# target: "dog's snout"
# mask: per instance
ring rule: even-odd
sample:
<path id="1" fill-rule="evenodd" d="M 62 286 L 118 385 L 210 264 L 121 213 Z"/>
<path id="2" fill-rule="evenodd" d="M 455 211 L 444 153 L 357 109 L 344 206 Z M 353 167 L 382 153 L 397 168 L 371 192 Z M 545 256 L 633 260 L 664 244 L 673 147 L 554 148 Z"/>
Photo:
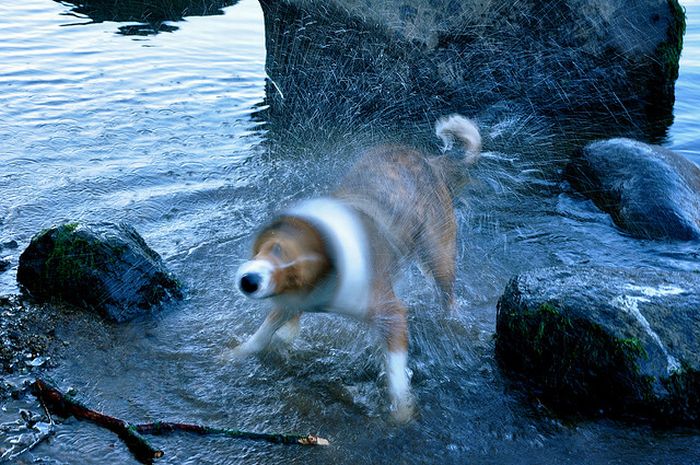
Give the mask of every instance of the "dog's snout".
<path id="1" fill-rule="evenodd" d="M 246 273 L 241 276 L 240 281 L 240 288 L 244 293 L 249 294 L 253 294 L 259 289 L 261 284 L 263 280 L 261 275 L 258 273 Z"/>
<path id="2" fill-rule="evenodd" d="M 274 289 L 272 278 L 274 268 L 269 262 L 262 260 L 252 260 L 245 263 L 239 268 L 236 279 L 238 287 L 243 294 L 249 298 L 258 299 L 269 297 Z"/>

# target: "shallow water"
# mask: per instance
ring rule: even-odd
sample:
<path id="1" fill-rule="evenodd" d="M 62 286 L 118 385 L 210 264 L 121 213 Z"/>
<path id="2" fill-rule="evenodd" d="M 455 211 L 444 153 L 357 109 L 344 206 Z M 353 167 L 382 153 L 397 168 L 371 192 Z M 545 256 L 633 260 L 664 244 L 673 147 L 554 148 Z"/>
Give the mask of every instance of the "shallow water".
<path id="1" fill-rule="evenodd" d="M 224 9 L 224 15 L 189 17 L 154 35 L 125 35 L 124 23 L 95 22 L 71 12 L 71 5 L 41 0 L 0 4 L 0 9 L 0 239 L 20 242 L 12 261 L 38 230 L 64 220 L 102 220 L 130 222 L 187 285 L 189 297 L 152 318 L 120 326 L 66 324 L 57 331 L 72 342 L 60 367 L 51 374 L 60 385 L 77 387 L 82 399 L 104 411 L 131 420 L 176 420 L 265 431 L 316 432 L 331 439 L 332 447 L 309 449 L 179 435 L 154 440 L 167 452 L 160 464 L 308 463 L 684 463 L 700 462 L 700 433 L 690 430 L 660 430 L 609 421 L 561 421 L 524 399 L 501 375 L 493 358 L 496 301 L 512 274 L 541 266 L 600 264 L 698 270 L 697 244 L 671 244 L 627 238 L 591 204 L 562 192 L 556 174 L 559 164 L 533 156 L 557 149 L 552 133 L 525 115 L 493 108 L 481 114 L 491 155 L 473 172 L 474 181 L 459 200 L 460 239 L 458 310 L 452 317 L 438 313 L 432 292 L 413 269 L 399 285 L 410 308 L 412 385 L 420 406 L 420 419 L 406 427 L 395 427 L 388 420 L 380 353 L 365 326 L 333 316 L 305 316 L 302 333 L 292 348 L 235 364 L 221 363 L 220 351 L 253 332 L 265 312 L 233 291 L 232 275 L 246 255 L 251 232 L 274 211 L 293 200 L 325 190 L 351 161 L 348 137 L 320 127 L 318 139 L 301 141 L 268 136 L 265 126 L 265 52 L 262 14 L 256 1 L 246 0 Z M 674 116 L 665 144 L 700 164 L 700 128 L 696 108 L 700 98 L 700 3 L 686 2 L 689 19 Z M 31 453 L 49 464 L 136 463 L 117 438 L 101 429 L 69 419 L 56 437 Z M 0 294 L 16 292 L 15 269 L 0 275 Z"/>

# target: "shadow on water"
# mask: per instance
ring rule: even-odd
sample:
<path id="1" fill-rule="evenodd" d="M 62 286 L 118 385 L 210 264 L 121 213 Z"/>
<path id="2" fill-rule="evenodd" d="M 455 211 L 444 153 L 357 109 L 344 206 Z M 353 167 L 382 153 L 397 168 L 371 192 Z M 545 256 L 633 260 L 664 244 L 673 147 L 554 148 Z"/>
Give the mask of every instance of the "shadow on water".
<path id="1" fill-rule="evenodd" d="M 141 24 L 119 26 L 118 30 L 120 34 L 131 36 L 142 36 L 156 34 L 162 32 L 175 32 L 179 27 L 167 23 L 173 21 L 180 21 L 189 16 L 223 15 L 223 8 L 236 4 L 238 0 L 128 0 L 124 1 L 104 0 L 53 0 L 65 5 L 72 5 L 69 15 L 74 16 L 80 19 L 85 18 L 90 22 L 76 23 L 70 25 L 110 22 L 137 22 Z"/>

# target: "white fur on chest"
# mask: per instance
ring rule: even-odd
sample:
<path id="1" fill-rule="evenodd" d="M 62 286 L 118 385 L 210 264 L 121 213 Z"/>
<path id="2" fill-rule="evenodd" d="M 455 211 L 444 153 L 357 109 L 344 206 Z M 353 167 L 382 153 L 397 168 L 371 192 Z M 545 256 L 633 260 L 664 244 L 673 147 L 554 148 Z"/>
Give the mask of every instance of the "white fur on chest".
<path id="1" fill-rule="evenodd" d="M 371 267 L 367 235 L 363 225 L 356 212 L 336 199 L 328 198 L 318 198 L 305 201 L 287 210 L 284 214 L 304 219 L 318 229 L 327 244 L 329 254 L 335 269 L 336 277 L 335 287 L 324 302 L 313 302 L 318 306 L 328 311 L 362 319 L 366 316 L 370 297 Z"/>

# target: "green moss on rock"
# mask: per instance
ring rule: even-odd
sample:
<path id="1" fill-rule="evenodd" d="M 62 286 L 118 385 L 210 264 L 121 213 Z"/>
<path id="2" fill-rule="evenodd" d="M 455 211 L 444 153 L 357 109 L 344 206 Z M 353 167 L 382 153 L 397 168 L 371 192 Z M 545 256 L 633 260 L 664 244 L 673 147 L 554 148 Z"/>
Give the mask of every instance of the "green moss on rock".
<path id="1" fill-rule="evenodd" d="M 700 378 L 697 332 L 700 328 L 697 311 L 700 300 L 700 280 L 695 273 L 666 273 L 644 270 L 554 268 L 536 271 L 515 277 L 508 285 L 498 304 L 496 354 L 500 365 L 550 408 L 563 413 L 592 414 L 608 413 L 614 415 L 641 417 L 663 423 L 700 424 Z"/>
<path id="2" fill-rule="evenodd" d="M 63 282 L 76 283 L 85 278 L 85 272 L 98 266 L 96 259 L 98 252 L 94 249 L 96 244 L 92 244 L 84 238 L 74 234 L 78 227 L 78 223 L 70 223 L 53 229 L 50 233 L 52 242 L 54 246 L 46 261 L 43 276 L 45 280 L 50 280 L 55 278 Z"/>
<path id="3" fill-rule="evenodd" d="M 133 228 L 126 225 L 103 224 L 97 225 L 81 225 L 77 223 L 67 223 L 43 231 L 34 237 L 29 246 L 21 255 L 17 279 L 24 289 L 40 300 L 58 299 L 80 306 L 93 309 L 110 319 L 117 321 L 125 321 L 154 308 L 170 298 L 179 298 L 182 294 L 180 284 L 165 267 L 159 255 L 148 246 Z"/>
<path id="4" fill-rule="evenodd" d="M 572 318 L 550 302 L 545 302 L 532 310 L 526 307 L 514 312 L 505 309 L 505 304 L 499 304 L 497 355 L 501 361 L 521 372 L 526 372 L 531 381 L 538 386 L 546 397 L 564 411 L 581 409 L 581 399 L 590 399 L 592 410 L 613 406 L 622 397 L 639 395 L 631 383 L 622 383 L 625 387 L 612 396 L 608 396 L 610 377 L 620 380 L 633 379 L 639 375 L 638 360 L 643 349 L 635 343 L 634 338 L 615 338 L 598 325 L 588 321 Z"/>

